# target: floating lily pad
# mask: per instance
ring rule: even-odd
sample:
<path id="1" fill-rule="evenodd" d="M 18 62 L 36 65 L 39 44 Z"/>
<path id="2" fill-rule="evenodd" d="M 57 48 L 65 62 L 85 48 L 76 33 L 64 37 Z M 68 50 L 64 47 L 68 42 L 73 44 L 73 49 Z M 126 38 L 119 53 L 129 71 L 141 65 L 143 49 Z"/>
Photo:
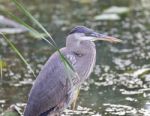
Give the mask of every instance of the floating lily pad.
<path id="1" fill-rule="evenodd" d="M 15 105 L 11 105 L 4 113 L 0 114 L 0 116 L 21 116 L 23 114 L 20 112 L 21 108 L 19 108 L 19 107 Z"/>
<path id="2" fill-rule="evenodd" d="M 20 28 L 1 28 L 0 31 L 2 33 L 11 34 L 15 34 L 24 32 L 24 30 Z"/>
<path id="3" fill-rule="evenodd" d="M 20 116 L 15 112 L 6 112 L 0 115 L 4 116 Z"/>
<path id="4" fill-rule="evenodd" d="M 109 8 L 104 11 L 103 13 L 105 13 L 110 14 L 108 13 L 113 14 L 121 14 L 126 13 L 130 10 L 129 9 L 128 7 L 123 7 L 113 6 Z"/>
<path id="5" fill-rule="evenodd" d="M 90 1 L 92 0 L 75 0 L 83 4 L 88 4 L 94 1 L 96 0 L 94 0 Z"/>
<path id="6" fill-rule="evenodd" d="M 120 20 L 121 19 L 120 15 L 128 12 L 129 10 L 129 8 L 127 7 L 121 7 L 113 6 L 105 10 L 104 11 L 102 14 L 95 16 L 95 18 L 93 19 L 98 20 Z"/>
<path id="7" fill-rule="evenodd" d="M 2 104 L 6 103 L 6 100 L 0 100 L 0 104 Z"/>
<path id="8" fill-rule="evenodd" d="M 111 104 L 107 103 L 102 105 L 104 105 L 105 108 L 106 106 L 106 109 L 105 109 L 107 113 L 107 114 L 111 115 L 124 116 L 128 114 L 131 115 L 135 115 L 137 112 L 138 111 L 134 108 L 130 106 L 118 104 Z"/>
<path id="9" fill-rule="evenodd" d="M 100 14 L 102 15 L 98 15 L 93 18 L 96 20 L 120 20 L 120 16 L 117 14 Z"/>
<path id="10" fill-rule="evenodd" d="M 27 30 L 27 29 L 18 23 L 1 15 L 0 16 L 0 32 L 3 33 L 12 34 L 26 32 Z"/>
<path id="11" fill-rule="evenodd" d="M 150 68 L 142 68 L 144 69 L 140 69 L 134 72 L 133 75 L 135 77 L 144 75 L 150 73 Z"/>

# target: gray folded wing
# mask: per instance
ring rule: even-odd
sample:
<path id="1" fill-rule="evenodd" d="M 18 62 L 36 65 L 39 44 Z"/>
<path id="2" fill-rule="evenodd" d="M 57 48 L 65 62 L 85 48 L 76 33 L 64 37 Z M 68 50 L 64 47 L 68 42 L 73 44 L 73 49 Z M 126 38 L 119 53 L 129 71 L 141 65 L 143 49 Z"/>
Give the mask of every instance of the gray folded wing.
<path id="1" fill-rule="evenodd" d="M 25 112 L 24 111 L 24 116 L 37 116 L 46 111 L 60 104 L 60 103 L 65 101 L 65 99 L 67 99 L 70 86 L 68 81 L 67 80 L 67 75 L 64 68 L 64 64 L 62 63 L 58 54 L 59 53 L 55 53 L 47 62 L 39 74 L 31 90 Z"/>

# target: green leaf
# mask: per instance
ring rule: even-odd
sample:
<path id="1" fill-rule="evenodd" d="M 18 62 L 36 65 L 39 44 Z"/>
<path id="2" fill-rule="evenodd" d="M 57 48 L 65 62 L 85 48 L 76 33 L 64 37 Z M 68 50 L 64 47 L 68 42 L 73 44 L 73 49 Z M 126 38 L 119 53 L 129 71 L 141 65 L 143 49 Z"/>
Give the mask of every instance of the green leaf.
<path id="1" fill-rule="evenodd" d="M 3 76 L 3 68 L 6 67 L 6 63 L 0 56 L 0 76 L 1 80 Z"/>
<path id="2" fill-rule="evenodd" d="M 46 37 L 48 36 L 44 33 L 39 34 L 41 35 L 37 35 L 37 33 L 30 33 L 31 37 L 33 37 L 39 39 L 44 38 L 42 37 Z"/>

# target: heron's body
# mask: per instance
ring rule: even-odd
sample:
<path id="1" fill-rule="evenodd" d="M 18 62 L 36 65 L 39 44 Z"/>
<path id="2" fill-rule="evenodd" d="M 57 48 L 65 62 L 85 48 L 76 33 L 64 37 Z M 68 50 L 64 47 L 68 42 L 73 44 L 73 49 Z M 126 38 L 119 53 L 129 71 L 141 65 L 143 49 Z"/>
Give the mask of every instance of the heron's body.
<path id="1" fill-rule="evenodd" d="M 108 38 L 115 41 L 115 39 L 107 36 L 102 35 L 97 33 L 92 30 L 82 26 L 81 26 L 74 28 L 68 36 L 67 35 L 66 47 L 62 48 L 60 51 L 68 60 L 73 67 L 77 75 L 75 73 L 71 73 L 71 75 L 67 75 L 69 74 L 65 68 L 64 62 L 61 60 L 60 55 L 57 51 L 51 56 L 42 69 L 39 74 L 30 92 L 28 101 L 24 114 L 24 116 L 47 116 L 48 113 L 50 115 L 55 114 L 61 112 L 71 103 L 74 98 L 76 91 L 81 84 L 88 78 L 92 71 L 95 64 L 96 54 L 96 50 L 95 45 L 93 41 L 96 38 L 100 40 L 102 40 L 106 37 L 107 42 L 107 37 Z M 73 84 L 70 83 L 73 82 Z"/>
<path id="2" fill-rule="evenodd" d="M 52 109 L 52 114 L 55 109 L 57 113 L 58 112 L 57 110 L 61 111 L 68 106 L 68 105 L 72 100 L 73 99 L 72 97 L 76 91 L 71 91 L 71 86 L 66 73 L 64 68 L 65 68 L 63 63 L 60 58 L 60 54 L 59 56 L 58 52 L 55 52 L 49 59 L 44 66 L 38 76 L 34 84 L 30 93 L 30 94 L 27 107 L 24 115 L 27 116 L 38 116 L 43 113 L 51 109 Z M 79 83 L 82 83 L 90 74 L 92 70 L 95 63 L 96 53 L 95 45 L 92 43 L 90 44 L 93 44 L 91 48 L 87 47 L 88 51 L 87 53 L 84 52 L 85 50 L 83 49 L 83 53 L 81 49 L 80 52 L 76 49 L 72 50 L 72 48 L 67 47 L 63 48 L 60 50 L 66 57 L 70 62 L 79 76 L 80 77 L 86 76 L 82 79 L 84 80 L 78 80 L 78 76 L 77 78 L 75 77 L 76 81 Z M 81 69 L 83 70 L 78 70 Z"/>

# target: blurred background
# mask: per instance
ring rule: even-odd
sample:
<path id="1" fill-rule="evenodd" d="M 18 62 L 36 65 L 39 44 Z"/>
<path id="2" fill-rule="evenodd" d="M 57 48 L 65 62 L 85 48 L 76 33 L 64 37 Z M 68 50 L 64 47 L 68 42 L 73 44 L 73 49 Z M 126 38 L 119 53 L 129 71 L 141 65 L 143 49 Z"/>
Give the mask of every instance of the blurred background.
<path id="1" fill-rule="evenodd" d="M 97 52 L 97 59 L 95 68 L 87 82 L 83 84 L 80 94 L 77 101 L 76 111 L 68 110 L 64 112 L 64 116 L 150 116 L 150 0 L 19 0 L 31 13 L 50 33 L 59 47 L 60 48 L 65 46 L 65 39 L 70 30 L 75 26 L 82 25 L 89 27 L 99 32 L 108 34 L 123 40 L 123 44 L 113 44 L 102 42 L 96 42 Z M 22 110 L 26 102 L 29 91 L 35 78 L 22 61 L 11 48 L 7 42 L 0 36 L 0 76 L 1 74 L 0 83 L 0 113 L 5 112 L 10 106 L 14 104 Z M 14 14 L 30 25 L 38 30 L 38 27 L 27 17 L 17 10 L 16 6 L 9 0 L 0 0 L 0 32 L 6 33 L 9 39 L 22 54 L 31 66 L 37 76 L 43 64 L 44 64 L 54 51 L 54 49 L 36 35 L 26 32 L 16 23 L 11 20 L 11 18 L 7 17 L 7 10 L 11 11 Z"/>

